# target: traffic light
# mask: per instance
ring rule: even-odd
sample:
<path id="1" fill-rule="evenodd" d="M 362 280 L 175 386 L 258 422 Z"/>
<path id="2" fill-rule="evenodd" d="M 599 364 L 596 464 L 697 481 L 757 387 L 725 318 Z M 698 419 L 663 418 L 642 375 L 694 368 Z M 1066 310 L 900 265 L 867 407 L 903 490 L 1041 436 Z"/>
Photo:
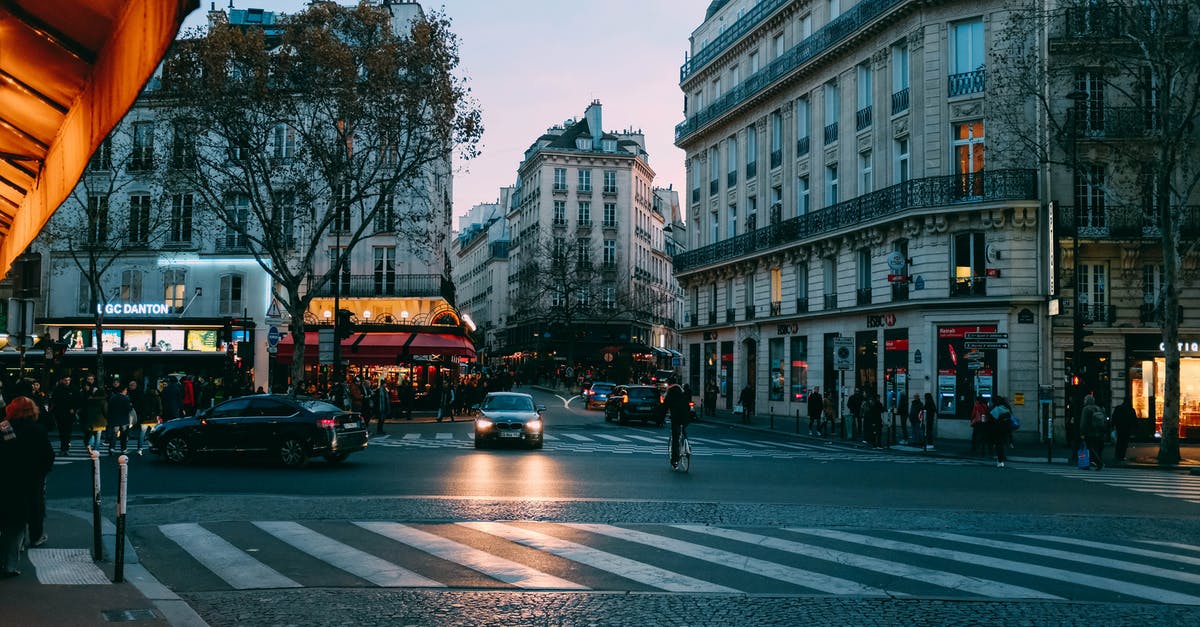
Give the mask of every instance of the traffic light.
<path id="1" fill-rule="evenodd" d="M 230 317 L 225 317 L 222 332 L 221 341 L 227 344 L 233 342 L 233 328 L 236 321 Z"/>
<path id="2" fill-rule="evenodd" d="M 354 332 L 354 325 L 351 319 L 352 315 L 351 311 L 343 309 L 339 309 L 337 313 L 335 332 L 336 338 L 340 341 L 348 338 L 352 336 Z"/>
<path id="3" fill-rule="evenodd" d="M 1094 346 L 1093 342 L 1087 340 L 1087 338 L 1093 335 L 1093 331 L 1089 329 L 1086 321 L 1080 318 L 1075 319 L 1074 338 L 1074 350 L 1076 354 L 1081 353 L 1085 350 Z"/>

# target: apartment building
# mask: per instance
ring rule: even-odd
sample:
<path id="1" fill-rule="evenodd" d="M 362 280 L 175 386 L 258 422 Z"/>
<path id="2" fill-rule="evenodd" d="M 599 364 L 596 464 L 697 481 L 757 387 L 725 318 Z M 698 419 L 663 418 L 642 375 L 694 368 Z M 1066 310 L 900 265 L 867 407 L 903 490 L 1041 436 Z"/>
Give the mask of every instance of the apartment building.
<path id="1" fill-rule="evenodd" d="M 499 356 L 493 353 L 501 346 L 502 330 L 508 318 L 508 254 L 510 234 L 506 213 L 514 198 L 515 186 L 501 188 L 498 201 L 494 203 L 481 203 L 474 206 L 468 214 L 461 216 L 458 231 L 454 240 L 452 253 L 453 269 L 452 274 L 456 292 L 456 304 L 460 312 L 474 321 L 476 327 L 474 334 L 480 364 L 497 365 Z"/>

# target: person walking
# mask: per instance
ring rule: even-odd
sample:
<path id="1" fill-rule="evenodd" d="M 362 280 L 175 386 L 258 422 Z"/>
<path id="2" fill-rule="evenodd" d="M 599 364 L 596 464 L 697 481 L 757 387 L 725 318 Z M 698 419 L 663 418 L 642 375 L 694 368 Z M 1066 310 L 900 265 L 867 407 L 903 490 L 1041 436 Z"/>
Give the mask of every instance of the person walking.
<path id="1" fill-rule="evenodd" d="M 704 413 L 709 416 L 715 416 L 718 393 L 719 389 L 714 379 L 709 379 L 706 383 L 704 397 Z"/>
<path id="2" fill-rule="evenodd" d="M 121 443 L 121 452 L 124 453 L 126 449 L 128 428 L 134 423 L 136 416 L 130 416 L 135 412 L 129 399 L 126 387 L 114 381 L 114 387 L 108 398 L 107 412 L 109 427 L 109 434 L 108 453 L 113 455 L 116 442 L 119 436 Z"/>
<path id="3" fill-rule="evenodd" d="M 909 415 L 909 410 L 907 394 L 902 392 L 899 397 L 896 408 L 897 414 L 901 428 L 901 444 L 907 445 L 909 440 L 909 431 L 908 427 Z"/>
<path id="4" fill-rule="evenodd" d="M 923 408 L 925 413 L 922 421 L 924 424 L 924 447 L 929 448 L 934 448 L 934 441 L 936 422 L 938 414 L 937 407 L 931 394 L 925 392 Z"/>
<path id="5" fill-rule="evenodd" d="M 923 423 L 924 417 L 924 405 L 919 394 L 914 394 L 909 409 L 909 418 L 911 426 L 911 438 L 910 443 L 914 445 L 922 445 L 924 442 L 924 428 Z"/>
<path id="6" fill-rule="evenodd" d="M 406 377 L 402 377 L 400 384 L 400 388 L 398 391 L 398 398 L 405 421 L 406 420 L 412 421 L 412 413 L 414 398 L 414 394 L 413 383 Z"/>
<path id="7" fill-rule="evenodd" d="M 821 416 L 824 409 L 824 401 L 820 391 L 819 387 L 815 387 L 809 396 L 808 401 L 809 435 L 821 436 L 820 426 Z"/>
<path id="8" fill-rule="evenodd" d="M 1103 412 L 1096 404 L 1095 397 L 1089 394 L 1084 399 L 1084 404 L 1080 418 L 1080 426 L 1083 437 L 1083 446 L 1088 447 L 1090 458 L 1090 464 L 1098 470 L 1102 470 L 1104 466 L 1102 457 L 1104 449 L 1104 444 L 1108 437 L 1110 427 L 1107 419 Z"/>
<path id="9" fill-rule="evenodd" d="M 162 419 L 162 404 L 159 392 L 149 385 L 133 402 L 137 417 L 137 425 L 133 427 L 137 430 L 137 455 L 142 455 L 149 431 L 155 427 Z"/>
<path id="10" fill-rule="evenodd" d="M 371 392 L 369 404 L 371 407 L 371 412 L 376 418 L 376 435 L 384 435 L 384 420 L 391 414 L 391 396 L 383 376 L 379 376 L 376 380 L 376 384 Z"/>
<path id="11" fill-rule="evenodd" d="M 980 429 L 986 433 L 986 439 L 994 449 L 998 468 L 1004 468 L 1006 460 L 1006 446 L 1013 427 L 1013 419 L 1011 405 L 1007 399 L 1000 395 L 995 395 L 992 400 L 991 407 L 983 416 Z"/>
<path id="12" fill-rule="evenodd" d="M 981 394 L 977 394 L 974 403 L 969 424 L 972 430 L 971 445 L 970 454 L 973 456 L 982 453 L 986 447 L 985 443 L 990 443 L 990 435 L 987 431 L 986 425 L 988 416 L 990 410 L 985 399 Z"/>
<path id="13" fill-rule="evenodd" d="M 851 439 L 857 438 L 865 442 L 862 420 L 862 413 L 863 397 L 861 389 L 856 388 L 847 401 L 846 406 L 852 417 L 852 434 L 849 435 Z"/>
<path id="14" fill-rule="evenodd" d="M 1136 412 L 1126 398 L 1113 410 L 1112 419 L 1113 426 L 1116 432 L 1116 437 L 1114 454 L 1116 460 L 1121 461 L 1125 460 L 1128 447 L 1137 418 Z"/>
<path id="15" fill-rule="evenodd" d="M 871 390 L 865 393 L 861 409 L 865 439 L 872 448 L 878 449 L 882 448 L 883 407 L 875 391 Z"/>
<path id="16" fill-rule="evenodd" d="M 89 388 L 85 388 L 88 392 L 83 404 L 83 426 L 86 436 L 85 445 L 89 451 L 99 451 L 101 443 L 102 435 L 107 429 L 107 411 L 108 401 L 104 389 L 100 386 L 94 385 Z"/>
<path id="17" fill-rule="evenodd" d="M 182 404 L 183 392 L 176 376 L 173 375 L 168 378 L 168 381 L 161 394 L 162 411 L 164 420 L 171 420 L 180 417 L 182 409 Z"/>
<path id="18" fill-rule="evenodd" d="M 21 575 L 18 569 L 20 546 L 28 530 L 32 546 L 40 546 L 48 540 L 44 531 L 44 506 L 46 476 L 53 468 L 55 455 L 47 433 L 38 422 L 40 412 L 36 402 L 27 397 L 16 397 L 5 406 L 5 418 L 0 421 L 0 475 L 4 482 L 4 506 L 0 508 L 0 579 Z"/>
<path id="19" fill-rule="evenodd" d="M 672 468 L 677 468 L 680 456 L 679 447 L 681 435 L 691 419 L 689 403 L 689 398 L 673 376 L 668 378 L 668 386 L 661 411 L 669 416 L 671 425 L 670 460 Z"/>
<path id="20" fill-rule="evenodd" d="M 824 396 L 823 404 L 822 419 L 818 429 L 819 432 L 833 436 L 837 429 L 837 413 L 836 405 L 837 391 L 835 387 Z"/>
<path id="21" fill-rule="evenodd" d="M 750 417 L 754 411 L 755 395 L 753 390 L 749 384 L 746 384 L 739 394 L 738 403 L 743 408 L 742 419 L 742 423 L 750 423 Z"/>
<path id="22" fill-rule="evenodd" d="M 50 396 L 50 406 L 55 420 L 59 443 L 59 454 L 64 456 L 69 454 L 71 437 L 74 430 L 77 410 L 77 391 L 71 387 L 71 376 L 63 375 L 53 389 Z"/>

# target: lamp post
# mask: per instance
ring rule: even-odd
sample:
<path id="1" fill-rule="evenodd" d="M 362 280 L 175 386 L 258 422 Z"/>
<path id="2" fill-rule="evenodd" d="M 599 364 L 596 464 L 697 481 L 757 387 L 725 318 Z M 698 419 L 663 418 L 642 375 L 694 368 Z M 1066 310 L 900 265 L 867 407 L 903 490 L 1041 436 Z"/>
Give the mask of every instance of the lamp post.
<path id="1" fill-rule="evenodd" d="M 1072 327 L 1072 352 L 1071 367 L 1067 382 L 1069 392 L 1068 398 L 1071 415 L 1078 410 L 1080 402 L 1078 395 L 1080 386 L 1076 384 L 1081 367 L 1083 347 L 1082 324 L 1083 320 L 1080 295 L 1079 248 L 1079 230 L 1081 225 L 1079 200 L 1077 196 L 1072 203 L 1072 271 L 1074 275 L 1072 283 L 1073 288 Z M 1078 144 L 1080 123 L 1080 115 L 1086 115 L 1086 104 L 1089 97 L 1086 91 L 1075 89 L 1064 96 L 1072 102 L 1074 110 L 1071 120 L 1070 134 L 1072 149 L 1072 179 L 1079 176 Z M 1070 187 L 1075 190 L 1074 179 Z"/>

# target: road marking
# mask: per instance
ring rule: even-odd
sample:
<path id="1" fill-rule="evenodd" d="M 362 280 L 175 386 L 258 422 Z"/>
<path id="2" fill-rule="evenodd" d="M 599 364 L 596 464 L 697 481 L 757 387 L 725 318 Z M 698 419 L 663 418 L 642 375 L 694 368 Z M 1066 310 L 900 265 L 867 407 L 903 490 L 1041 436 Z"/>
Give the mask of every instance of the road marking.
<path id="1" fill-rule="evenodd" d="M 708 582 L 565 540 L 546 534 L 506 524 L 489 522 L 460 522 L 459 525 L 489 534 L 570 560 L 578 563 L 669 592 L 712 593 L 738 593 L 735 589 Z"/>
<path id="2" fill-rule="evenodd" d="M 398 523 L 388 522 L 353 522 L 357 526 L 451 562 L 461 565 L 503 582 L 525 589 L 589 590 L 586 586 L 550 575 L 530 567 L 436 535 Z"/>
<path id="3" fill-rule="evenodd" d="M 254 521 L 253 524 L 269 534 L 303 552 L 342 570 L 381 587 L 446 587 L 441 583 L 427 578 L 387 561 L 318 533 L 295 522 L 281 521 Z"/>
<path id="4" fill-rule="evenodd" d="M 239 590 L 273 588 L 300 588 L 300 584 L 260 562 L 222 538 L 195 523 L 162 524 L 159 528 L 162 533 L 181 547 L 192 557 L 232 587 Z"/>
<path id="5" fill-rule="evenodd" d="M 1179 562 L 1194 565 L 1200 565 L 1200 558 L 1173 554 L 1121 545 L 1103 543 L 1073 538 L 1034 534 L 1021 534 L 1022 537 L 1046 541 L 1100 549 L 1106 551 L 1124 553 L 1159 559 Z M 1194 550 L 1200 549 L 1200 547 L 1190 547 Z M 1179 545 L 1183 547 L 1187 545 Z"/>
<path id="6" fill-rule="evenodd" d="M 669 438 L 662 436 L 657 437 L 657 438 L 631 434 L 626 436 L 626 437 L 646 442 L 653 444 L 661 444 L 669 440 Z"/>
<path id="7" fill-rule="evenodd" d="M 435 440 L 449 440 L 454 438 L 454 434 L 440 432 L 435 434 Z"/>
<path id="8" fill-rule="evenodd" d="M 973 577 L 829 549 L 815 545 L 791 541 L 774 537 L 715 527 L 680 524 L 673 527 L 689 531 L 733 540 L 853 567 L 989 597 L 1000 598 L 1033 598 L 1059 600 L 1064 598 L 1032 589 L 981 578 Z"/>
<path id="9" fill-rule="evenodd" d="M 1144 540 L 1140 542 L 1173 548 L 1185 550 L 1189 551 L 1200 552 L 1200 546 L 1191 545 L 1164 541 Z"/>
<path id="10" fill-rule="evenodd" d="M 1126 571 L 1173 580 L 1180 580 L 1200 584 L 1200 575 L 1096 556 L 1081 552 L 1065 551 L 1036 546 L 943 532 L 899 530 L 902 533 L 952 541 L 962 542 L 982 546 L 1081 563 L 1118 570 Z"/>
<path id="11" fill-rule="evenodd" d="M 743 571 L 831 594 L 870 596 L 889 596 L 888 592 L 845 579 L 805 570 L 671 538 L 604 524 L 563 523 L 567 526 L 597 534 L 646 545 L 669 551 L 692 558 L 717 564 L 729 568 Z"/>
<path id="12" fill-rule="evenodd" d="M 403 435 L 403 440 L 417 440 L 422 438 L 422 435 L 419 433 L 407 433 Z"/>
<path id="13" fill-rule="evenodd" d="M 562 436 L 576 441 L 587 442 L 593 442 L 593 440 L 589 437 L 577 434 L 569 433 L 564 433 Z"/>
<path id="14" fill-rule="evenodd" d="M 561 439 L 556 436 L 552 435 L 543 433 L 543 439 L 546 441 L 557 441 Z"/>
<path id="15" fill-rule="evenodd" d="M 1055 568 L 983 555 L 889 540 L 835 530 L 794 528 L 790 527 L 786 531 L 817 536 L 879 548 L 913 553 L 981 566 L 1052 579 L 1071 584 L 1094 588 L 1166 603 L 1194 605 L 1200 604 L 1200 597 L 1175 592 L 1129 582 L 1102 577 L 1080 572 Z"/>
<path id="16" fill-rule="evenodd" d="M 619 443 L 628 444 L 630 440 L 620 437 L 611 435 L 603 434 L 596 434 L 595 437 Z"/>

